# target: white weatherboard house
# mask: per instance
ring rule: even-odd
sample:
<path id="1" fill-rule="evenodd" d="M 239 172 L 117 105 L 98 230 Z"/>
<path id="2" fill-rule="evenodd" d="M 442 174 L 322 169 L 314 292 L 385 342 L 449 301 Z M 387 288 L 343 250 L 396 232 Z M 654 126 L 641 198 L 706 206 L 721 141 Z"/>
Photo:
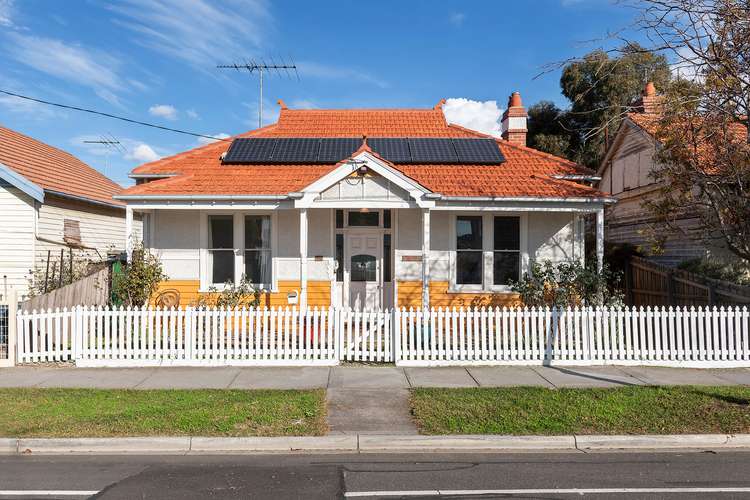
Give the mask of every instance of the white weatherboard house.
<path id="1" fill-rule="evenodd" d="M 6 295 L 12 286 L 20 297 L 26 294 L 29 279 L 34 268 L 46 269 L 47 255 L 51 256 L 58 270 L 61 249 L 65 252 L 65 265 L 68 265 L 68 250 L 73 249 L 74 258 L 106 259 L 108 251 L 125 251 L 125 203 L 111 198 L 123 190 L 120 186 L 96 170 L 70 154 L 8 128 L 0 126 L 0 281 L 0 294 Z M 140 235 L 140 222 L 136 220 L 131 230 Z"/>
<path id="2" fill-rule="evenodd" d="M 528 270 L 532 261 L 581 261 L 584 257 L 584 214 L 597 214 L 597 250 L 600 263 L 603 255 L 603 209 L 610 196 L 580 182 L 594 174 L 569 161 L 525 147 L 526 115 L 518 93 L 513 94 L 503 118 L 503 139 L 496 139 L 446 122 L 441 103 L 431 109 L 398 109 L 292 110 L 282 103 L 277 123 L 140 166 L 130 174 L 138 183 L 114 198 L 127 204 L 128 221 L 138 214 L 143 215 L 145 245 L 160 256 L 169 279 L 159 287 L 178 295 L 181 306 L 192 304 L 200 294 L 246 276 L 263 291 L 263 306 L 339 306 L 363 308 L 475 306 L 512 304 L 518 301 L 507 285 Z"/>

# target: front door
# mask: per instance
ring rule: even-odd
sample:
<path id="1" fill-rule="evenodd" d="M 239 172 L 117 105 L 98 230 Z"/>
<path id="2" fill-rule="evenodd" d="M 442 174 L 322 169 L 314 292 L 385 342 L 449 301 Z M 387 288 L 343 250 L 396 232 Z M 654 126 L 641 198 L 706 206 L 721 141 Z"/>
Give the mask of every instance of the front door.
<path id="1" fill-rule="evenodd" d="M 381 293 L 382 275 L 381 271 L 382 251 L 381 233 L 363 232 L 361 233 L 349 233 L 348 238 L 347 267 L 346 271 L 349 278 L 349 306 L 355 309 L 375 309 L 381 307 Z"/>

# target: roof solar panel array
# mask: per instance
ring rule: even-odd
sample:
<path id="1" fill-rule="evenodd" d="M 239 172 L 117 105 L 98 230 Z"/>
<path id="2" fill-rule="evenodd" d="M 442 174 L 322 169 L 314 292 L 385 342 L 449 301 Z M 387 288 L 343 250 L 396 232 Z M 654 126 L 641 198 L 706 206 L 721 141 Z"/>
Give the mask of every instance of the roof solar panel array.
<path id="1" fill-rule="evenodd" d="M 362 145 L 363 139 L 359 138 L 241 138 L 233 141 L 223 160 L 224 164 L 281 164 L 285 163 L 308 164 L 332 164 L 347 159 Z M 506 161 L 494 139 L 484 138 L 473 139 L 441 138 L 367 138 L 367 144 L 372 150 L 385 159 L 394 163 L 433 164 L 499 164 Z"/>

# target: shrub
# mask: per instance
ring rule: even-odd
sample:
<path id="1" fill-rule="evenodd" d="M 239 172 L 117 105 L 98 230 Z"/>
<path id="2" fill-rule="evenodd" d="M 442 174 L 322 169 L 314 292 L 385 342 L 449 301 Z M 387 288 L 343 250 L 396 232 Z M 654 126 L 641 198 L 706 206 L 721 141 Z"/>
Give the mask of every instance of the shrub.
<path id="1" fill-rule="evenodd" d="M 712 259 L 706 259 L 696 258 L 681 262 L 677 267 L 680 269 L 708 278 L 726 281 L 739 285 L 750 286 L 750 268 L 746 263 L 740 262 L 727 263 Z"/>
<path id="2" fill-rule="evenodd" d="M 624 296 L 619 287 L 620 275 L 613 273 L 605 266 L 601 272 L 597 271 L 595 265 L 586 267 L 578 262 L 566 262 L 555 264 L 547 260 L 543 264 L 533 263 L 529 273 L 524 274 L 520 281 L 511 283 L 511 289 L 520 294 L 525 306 L 545 306 L 558 307 L 581 306 L 618 306 L 624 304 Z"/>
<path id="3" fill-rule="evenodd" d="M 222 290 L 218 290 L 215 286 L 210 287 L 208 293 L 199 295 L 201 296 L 192 304 L 199 307 L 224 307 L 229 308 L 248 307 L 252 308 L 257 307 L 260 303 L 260 291 L 254 288 L 243 273 L 240 281 L 235 285 L 232 281 L 228 281 Z"/>
<path id="4" fill-rule="evenodd" d="M 161 261 L 140 243 L 133 249 L 131 259 L 122 273 L 113 276 L 112 291 L 112 299 L 115 304 L 127 306 L 142 306 L 146 305 L 160 283 L 168 278 L 163 271 Z"/>

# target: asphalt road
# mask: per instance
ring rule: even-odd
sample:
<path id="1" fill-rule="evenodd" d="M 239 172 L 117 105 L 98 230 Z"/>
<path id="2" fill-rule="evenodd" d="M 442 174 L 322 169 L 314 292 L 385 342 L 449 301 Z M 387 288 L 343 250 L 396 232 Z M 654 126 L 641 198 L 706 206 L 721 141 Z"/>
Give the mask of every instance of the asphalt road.
<path id="1" fill-rule="evenodd" d="M 544 454 L 292 455 L 190 456 L 0 456 L 0 498 L 198 499 L 234 499 L 427 498 L 542 498 L 546 499 L 589 498 L 692 498 L 709 499 L 750 498 L 750 452 L 692 453 L 548 453 Z"/>

